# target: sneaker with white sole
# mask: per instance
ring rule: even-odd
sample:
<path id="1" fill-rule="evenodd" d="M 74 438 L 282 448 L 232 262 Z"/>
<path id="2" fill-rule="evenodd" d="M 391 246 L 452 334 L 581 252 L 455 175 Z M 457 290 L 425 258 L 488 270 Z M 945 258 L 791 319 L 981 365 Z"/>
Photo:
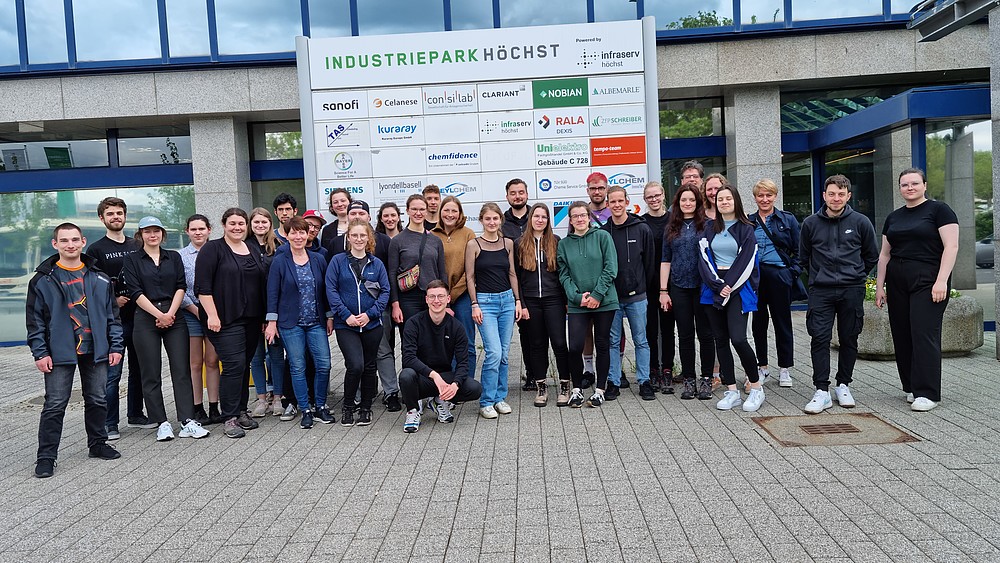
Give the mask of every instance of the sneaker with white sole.
<path id="1" fill-rule="evenodd" d="M 791 388 L 793 385 L 792 377 L 788 368 L 780 368 L 779 375 L 779 386 L 785 388 Z"/>
<path id="2" fill-rule="evenodd" d="M 570 397 L 568 404 L 571 408 L 581 408 L 584 402 L 584 397 L 580 388 L 573 388 Z"/>
<path id="3" fill-rule="evenodd" d="M 290 421 L 295 419 L 298 413 L 298 409 L 295 405 L 290 403 L 284 410 L 280 416 L 279 421 Z"/>
<path id="4" fill-rule="evenodd" d="M 756 412 L 761 406 L 765 398 L 765 394 L 763 388 L 752 388 L 750 391 L 746 400 L 741 407 L 744 412 Z"/>
<path id="5" fill-rule="evenodd" d="M 913 393 L 907 393 L 905 398 L 907 403 L 911 404 L 915 401 L 915 397 Z"/>
<path id="6" fill-rule="evenodd" d="M 175 437 L 172 426 L 169 421 L 165 421 L 159 425 L 157 432 L 156 440 L 162 442 L 171 440 Z"/>
<path id="7" fill-rule="evenodd" d="M 810 414 L 818 414 L 832 407 L 831 394 L 827 391 L 817 389 L 809 403 L 803 408 L 803 411 Z"/>
<path id="8" fill-rule="evenodd" d="M 513 408 L 505 401 L 500 401 L 494 405 L 495 410 L 500 414 L 504 415 L 511 414 Z"/>
<path id="9" fill-rule="evenodd" d="M 770 373 L 768 368 L 758 367 L 758 379 L 759 383 L 763 386 L 770 377 Z M 750 393 L 751 389 L 751 382 L 748 376 L 744 383 L 743 391 L 748 394 Z"/>
<path id="10" fill-rule="evenodd" d="M 724 393 L 723 398 L 719 401 L 718 401 L 716 406 L 718 410 L 729 410 L 742 404 L 741 394 L 739 390 L 727 390 Z"/>
<path id="11" fill-rule="evenodd" d="M 428 404 L 433 412 L 437 415 L 438 422 L 443 423 L 450 423 L 454 422 L 454 417 L 448 404 L 450 402 L 440 399 L 439 397 L 435 397 L 434 399 L 428 402 Z"/>
<path id="12" fill-rule="evenodd" d="M 936 402 L 924 397 L 916 397 L 911 405 L 911 411 L 923 412 L 930 411 L 938 405 L 938 402 Z"/>
<path id="13" fill-rule="evenodd" d="M 497 410 L 491 405 L 487 405 L 487 406 L 480 408 L 480 414 L 483 418 L 488 419 L 495 419 L 499 417 Z"/>
<path id="14" fill-rule="evenodd" d="M 404 433 L 414 433 L 418 431 L 421 421 L 421 413 L 416 409 L 407 409 L 405 420 L 403 426 Z"/>
<path id="15" fill-rule="evenodd" d="M 847 384 L 840 384 L 834 389 L 837 402 L 843 408 L 852 408 L 856 406 L 856 403 Z"/>
<path id="16" fill-rule="evenodd" d="M 211 433 L 202 427 L 202 425 L 193 419 L 189 419 L 181 428 L 178 434 L 178 438 L 191 438 L 198 439 L 206 437 Z"/>

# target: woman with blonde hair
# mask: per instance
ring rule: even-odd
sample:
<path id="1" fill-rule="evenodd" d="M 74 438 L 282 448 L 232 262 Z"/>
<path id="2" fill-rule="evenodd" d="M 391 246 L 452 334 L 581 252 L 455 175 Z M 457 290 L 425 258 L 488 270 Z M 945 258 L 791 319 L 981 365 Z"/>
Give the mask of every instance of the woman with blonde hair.
<path id="1" fill-rule="evenodd" d="M 251 414 L 255 418 L 260 418 L 271 412 L 276 416 L 281 415 L 284 377 L 284 348 L 280 339 L 276 339 L 270 344 L 266 343 L 262 330 L 254 357 L 251 361 L 251 371 L 258 398 L 257 402 Z M 250 212 L 250 230 L 246 241 L 260 253 L 265 267 L 265 272 L 269 272 L 275 252 L 282 243 L 275 235 L 271 213 L 266 208 L 258 207 Z"/>
<path id="2" fill-rule="evenodd" d="M 442 200 L 439 210 L 439 222 L 431 232 L 441 240 L 444 250 L 445 271 L 446 277 L 442 279 L 448 284 L 451 300 L 451 308 L 456 318 L 464 325 L 469 344 L 469 376 L 475 378 L 476 350 L 475 345 L 476 325 L 472 317 L 471 299 L 467 290 L 465 254 L 468 243 L 476 237 L 475 232 L 466 225 L 466 217 L 460 200 L 454 196 L 447 196 Z"/>

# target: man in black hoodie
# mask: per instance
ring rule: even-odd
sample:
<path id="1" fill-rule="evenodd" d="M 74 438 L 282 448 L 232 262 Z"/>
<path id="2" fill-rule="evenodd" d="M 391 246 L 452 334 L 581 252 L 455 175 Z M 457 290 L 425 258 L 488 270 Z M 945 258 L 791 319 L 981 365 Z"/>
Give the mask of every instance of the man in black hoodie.
<path id="1" fill-rule="evenodd" d="M 513 178 L 506 183 L 506 198 L 510 207 L 504 214 L 501 229 L 503 236 L 516 241 L 522 236 L 527 228 L 529 220 L 528 211 L 529 213 L 527 186 L 521 178 Z M 536 380 L 528 371 L 529 362 L 528 355 L 529 345 L 526 336 L 526 321 L 517 321 L 518 330 L 522 353 L 522 360 L 525 367 L 525 377 L 522 387 L 523 391 L 536 391 Z"/>
<path id="2" fill-rule="evenodd" d="M 831 407 L 830 380 L 830 347 L 833 325 L 836 318 L 840 346 L 838 362 L 836 397 L 841 407 L 850 408 L 855 406 L 855 401 L 849 389 L 857 356 L 858 338 L 863 326 L 865 284 L 868 274 L 877 263 L 879 252 L 873 225 L 865 215 L 855 211 L 847 204 L 851 196 L 851 182 L 844 175 L 835 175 L 827 178 L 823 195 L 825 203 L 817 213 L 806 218 L 802 225 L 800 236 L 800 260 L 808 270 L 809 284 L 807 330 L 811 338 L 811 352 L 815 393 L 812 399 L 803 409 L 806 413 L 817 414 Z"/>
<path id="3" fill-rule="evenodd" d="M 615 286 L 619 301 L 619 307 L 611 328 L 611 352 L 608 387 L 605 393 L 605 400 L 612 400 L 617 394 L 621 379 L 621 358 L 616 352 L 620 347 L 624 316 L 628 318 L 636 354 L 636 380 L 639 385 L 640 396 L 645 400 L 654 400 L 656 396 L 650 381 L 650 367 L 649 346 L 646 336 L 647 309 L 646 291 L 653 281 L 653 277 L 659 273 L 652 232 L 642 218 L 628 212 L 629 200 L 625 189 L 619 185 L 608 189 L 607 199 L 611 214 L 610 219 L 601 227 L 611 234 L 616 249 L 618 262 L 618 274 L 615 280 Z"/>

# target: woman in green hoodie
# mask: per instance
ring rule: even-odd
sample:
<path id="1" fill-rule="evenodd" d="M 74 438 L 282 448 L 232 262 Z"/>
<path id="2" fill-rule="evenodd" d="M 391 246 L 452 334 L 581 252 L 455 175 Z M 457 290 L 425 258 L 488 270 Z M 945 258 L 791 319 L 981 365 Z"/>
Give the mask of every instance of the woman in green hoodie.
<path id="1" fill-rule="evenodd" d="M 582 355 L 585 337 L 592 323 L 597 359 L 597 379 L 594 393 L 587 402 L 589 406 L 598 407 L 603 403 L 610 362 L 610 329 L 619 303 L 614 285 L 618 270 L 616 250 L 611 236 L 597 226 L 592 226 L 590 211 L 585 202 L 578 201 L 569 205 L 570 226 L 568 236 L 560 240 L 557 249 L 557 261 L 560 281 L 568 299 L 569 357 L 573 387 L 568 406 L 579 408 L 585 403 L 581 390 L 583 371 Z"/>

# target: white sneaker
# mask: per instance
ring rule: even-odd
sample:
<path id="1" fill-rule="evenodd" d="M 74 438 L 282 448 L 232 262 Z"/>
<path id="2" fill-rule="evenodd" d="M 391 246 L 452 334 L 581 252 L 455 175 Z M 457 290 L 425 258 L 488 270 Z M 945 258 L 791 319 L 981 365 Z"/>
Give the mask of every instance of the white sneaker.
<path id="1" fill-rule="evenodd" d="M 907 393 L 906 396 L 906 402 L 910 404 L 914 403 L 915 399 L 914 394 L 912 393 Z"/>
<path id="2" fill-rule="evenodd" d="M 500 414 L 505 415 L 509 414 L 513 411 L 511 407 L 506 401 L 500 401 L 494 405 L 495 410 Z"/>
<path id="3" fill-rule="evenodd" d="M 421 421 L 421 413 L 416 409 L 409 409 L 406 413 L 403 429 L 405 433 L 415 433 L 419 428 Z"/>
<path id="4" fill-rule="evenodd" d="M 437 420 L 442 423 L 450 423 L 454 422 L 454 416 L 451 412 L 451 410 L 448 406 L 449 401 L 445 401 L 437 397 L 428 401 L 428 405 L 437 416 Z"/>
<path id="5" fill-rule="evenodd" d="M 488 419 L 494 419 L 498 418 L 498 413 L 494 406 L 489 406 L 480 408 L 480 413 L 483 418 Z"/>
<path id="6" fill-rule="evenodd" d="M 297 407 L 294 404 L 290 403 L 284 410 L 279 419 L 281 421 L 289 421 L 294 420 L 298 413 Z"/>
<path id="7" fill-rule="evenodd" d="M 847 384 L 840 384 L 835 389 L 835 394 L 838 404 L 843 408 L 851 408 L 855 407 L 856 403 Z"/>
<path id="8" fill-rule="evenodd" d="M 172 426 L 169 421 L 165 421 L 159 425 L 157 432 L 156 440 L 162 442 L 169 441 L 175 438 Z"/>
<path id="9" fill-rule="evenodd" d="M 924 397 L 916 397 L 911 405 L 911 411 L 924 412 L 929 411 L 934 408 L 938 405 L 938 403 Z"/>
<path id="10" fill-rule="evenodd" d="M 188 420 L 188 422 L 183 425 L 178 435 L 179 438 L 193 438 L 198 439 L 206 437 L 211 433 L 208 430 L 204 429 L 201 424 L 194 420 Z"/>
<path id="11" fill-rule="evenodd" d="M 764 401 L 765 395 L 763 388 L 756 388 L 750 390 L 747 400 L 743 403 L 742 408 L 743 412 L 756 412 L 760 407 Z"/>
<path id="12" fill-rule="evenodd" d="M 723 410 L 729 410 L 742 404 L 742 400 L 740 392 L 737 390 L 726 390 L 721 400 L 717 402 L 716 409 Z"/>
<path id="13" fill-rule="evenodd" d="M 829 391 L 816 390 L 811 400 L 804 408 L 804 412 L 811 414 L 818 414 L 832 407 L 832 401 Z"/>
<path id="14" fill-rule="evenodd" d="M 793 386 L 792 377 L 788 368 L 780 368 L 779 377 L 779 387 L 790 388 Z"/>

